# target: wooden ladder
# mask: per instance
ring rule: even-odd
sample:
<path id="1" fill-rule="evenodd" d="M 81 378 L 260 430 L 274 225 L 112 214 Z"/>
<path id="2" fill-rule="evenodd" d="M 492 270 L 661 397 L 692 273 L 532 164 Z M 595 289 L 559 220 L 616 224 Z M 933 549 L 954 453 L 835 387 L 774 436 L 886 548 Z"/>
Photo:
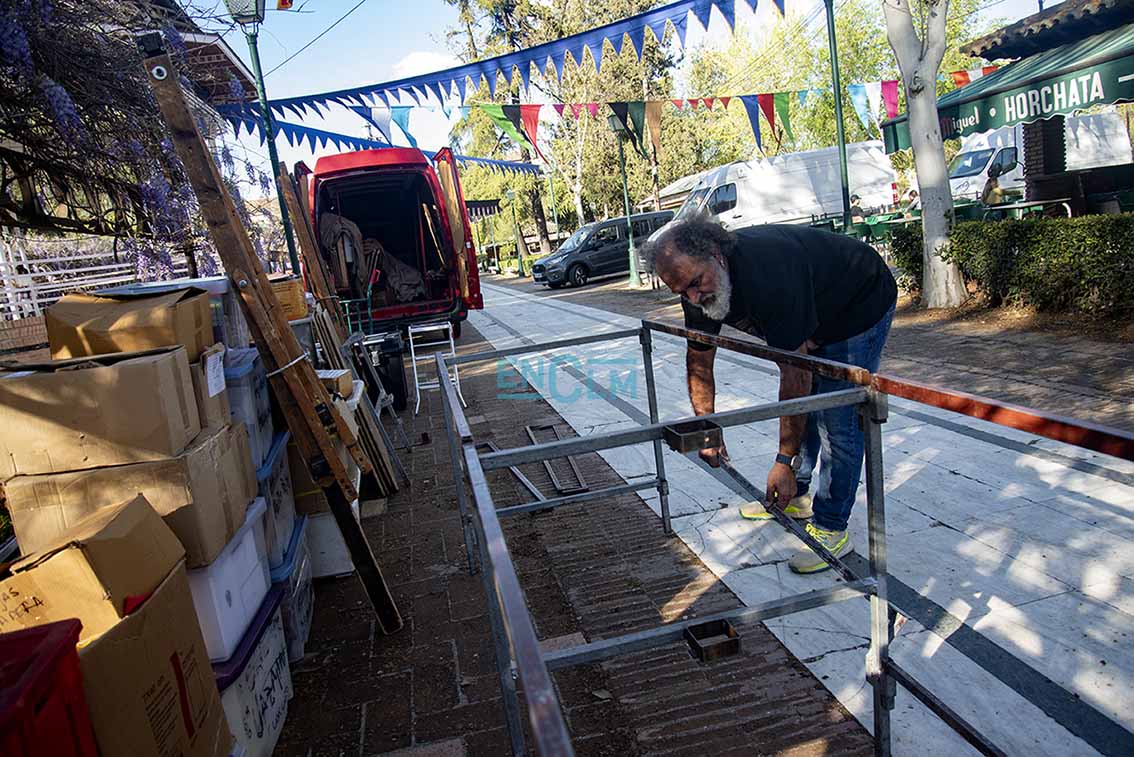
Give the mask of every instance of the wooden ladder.
<path id="1" fill-rule="evenodd" d="M 336 435 L 364 474 L 373 473 L 371 463 L 346 420 L 337 409 L 293 333 L 261 265 L 186 102 L 176 67 L 162 50 L 160 35 L 150 33 L 140 38 L 146 76 L 200 206 L 200 210 L 231 283 L 238 293 L 255 343 L 267 367 L 273 391 L 302 456 L 307 461 L 313 480 L 323 487 L 332 512 L 384 633 L 391 633 L 403 627 L 401 617 L 359 523 L 349 505 L 358 496 L 346 466 L 336 450 Z"/>

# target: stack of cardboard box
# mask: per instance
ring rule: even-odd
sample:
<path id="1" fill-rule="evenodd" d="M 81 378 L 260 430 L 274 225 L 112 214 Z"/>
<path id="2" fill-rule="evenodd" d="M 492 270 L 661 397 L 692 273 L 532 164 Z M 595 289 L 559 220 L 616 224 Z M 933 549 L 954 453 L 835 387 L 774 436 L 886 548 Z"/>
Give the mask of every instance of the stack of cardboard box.
<path id="1" fill-rule="evenodd" d="M 272 656 L 276 637 L 259 626 L 279 626 L 279 590 L 271 598 L 263 503 L 257 497 L 257 478 L 246 425 L 231 420 L 224 378 L 225 346 L 212 343 L 214 327 L 207 293 L 190 289 L 150 295 L 68 296 L 47 312 L 48 335 L 55 362 L 0 368 L 0 427 L 11 430 L 0 437 L 0 477 L 23 558 L 0 588 L 0 631 L 75 616 L 84 622 L 79 654 L 96 736 L 103 755 L 138 753 L 226 755 L 231 745 L 230 728 L 250 754 L 270 753 L 279 729 L 246 743 L 245 724 L 230 719 L 247 704 L 225 691 L 226 726 L 211 662 L 225 661 L 228 677 L 243 681 L 231 691 L 254 691 L 264 683 L 235 675 L 255 653 Z M 281 727 L 291 690 L 285 648 L 272 671 L 278 707 L 271 721 Z"/>

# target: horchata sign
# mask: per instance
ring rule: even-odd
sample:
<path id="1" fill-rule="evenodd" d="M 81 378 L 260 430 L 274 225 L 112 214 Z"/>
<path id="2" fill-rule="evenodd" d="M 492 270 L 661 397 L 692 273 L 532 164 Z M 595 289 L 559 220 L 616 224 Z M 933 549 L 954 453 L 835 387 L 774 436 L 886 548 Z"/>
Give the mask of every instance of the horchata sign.
<path id="1" fill-rule="evenodd" d="M 943 139 L 951 139 L 997 128 L 1073 112 L 1090 106 L 1115 102 L 1119 100 L 1134 99 L 1134 57 L 1127 57 L 1094 67 L 1004 91 L 991 93 L 977 100 L 939 109 L 939 114 Z"/>

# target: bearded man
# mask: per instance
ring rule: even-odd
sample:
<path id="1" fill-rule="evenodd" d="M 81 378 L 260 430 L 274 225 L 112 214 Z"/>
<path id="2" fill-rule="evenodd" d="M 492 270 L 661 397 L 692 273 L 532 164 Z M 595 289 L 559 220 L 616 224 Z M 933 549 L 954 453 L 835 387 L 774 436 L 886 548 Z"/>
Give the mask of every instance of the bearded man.
<path id="1" fill-rule="evenodd" d="M 769 346 L 877 371 L 898 296 L 895 279 L 875 249 L 851 237 L 802 226 L 762 225 L 730 232 L 704 216 L 674 222 L 648 243 L 646 251 L 658 275 L 674 293 L 681 295 L 686 327 L 719 335 L 722 322 L 765 340 Z M 779 449 L 767 478 L 767 498 L 792 517 L 807 521 L 806 530 L 838 557 L 854 550 L 846 528 L 859 486 L 864 444 L 856 407 L 850 406 L 781 418 Z M 686 354 L 688 391 L 696 416 L 715 412 L 714 347 L 689 341 Z M 780 401 L 849 388 L 849 384 L 785 365 L 780 365 Z M 817 573 L 830 567 L 814 553 L 804 549 L 788 562 L 797 573 Z M 743 505 L 741 515 L 754 521 L 772 518 L 762 502 Z M 723 440 L 720 447 L 701 450 L 701 457 L 714 468 L 728 455 Z M 818 462 L 819 475 L 812 480 Z"/>

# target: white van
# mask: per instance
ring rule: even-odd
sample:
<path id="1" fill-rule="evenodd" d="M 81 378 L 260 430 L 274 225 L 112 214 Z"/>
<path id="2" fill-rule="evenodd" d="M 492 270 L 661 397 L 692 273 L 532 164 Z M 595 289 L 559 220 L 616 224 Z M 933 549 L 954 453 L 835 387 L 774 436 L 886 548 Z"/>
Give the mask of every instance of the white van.
<path id="1" fill-rule="evenodd" d="M 679 210 L 675 220 L 699 211 L 707 212 L 729 229 L 768 223 L 808 222 L 815 216 L 841 213 L 843 209 L 838 151 L 836 146 L 815 150 L 783 154 L 771 158 L 732 163 L 707 172 Z M 895 202 L 896 174 L 880 140 L 847 144 L 848 171 L 851 194 L 860 196 L 859 205 L 865 210 L 889 207 Z"/>
<path id="2" fill-rule="evenodd" d="M 1022 189 L 1024 185 L 1024 156 L 1022 124 L 967 136 L 962 142 L 961 149 L 949 165 L 950 186 L 953 198 L 979 198 L 993 167 L 999 167 L 1000 173 L 998 183 L 1001 189 Z M 1065 118 L 1066 160 L 1067 170 L 1072 171 L 1133 162 L 1130 137 L 1120 114 L 1112 110 L 1103 113 Z"/>

